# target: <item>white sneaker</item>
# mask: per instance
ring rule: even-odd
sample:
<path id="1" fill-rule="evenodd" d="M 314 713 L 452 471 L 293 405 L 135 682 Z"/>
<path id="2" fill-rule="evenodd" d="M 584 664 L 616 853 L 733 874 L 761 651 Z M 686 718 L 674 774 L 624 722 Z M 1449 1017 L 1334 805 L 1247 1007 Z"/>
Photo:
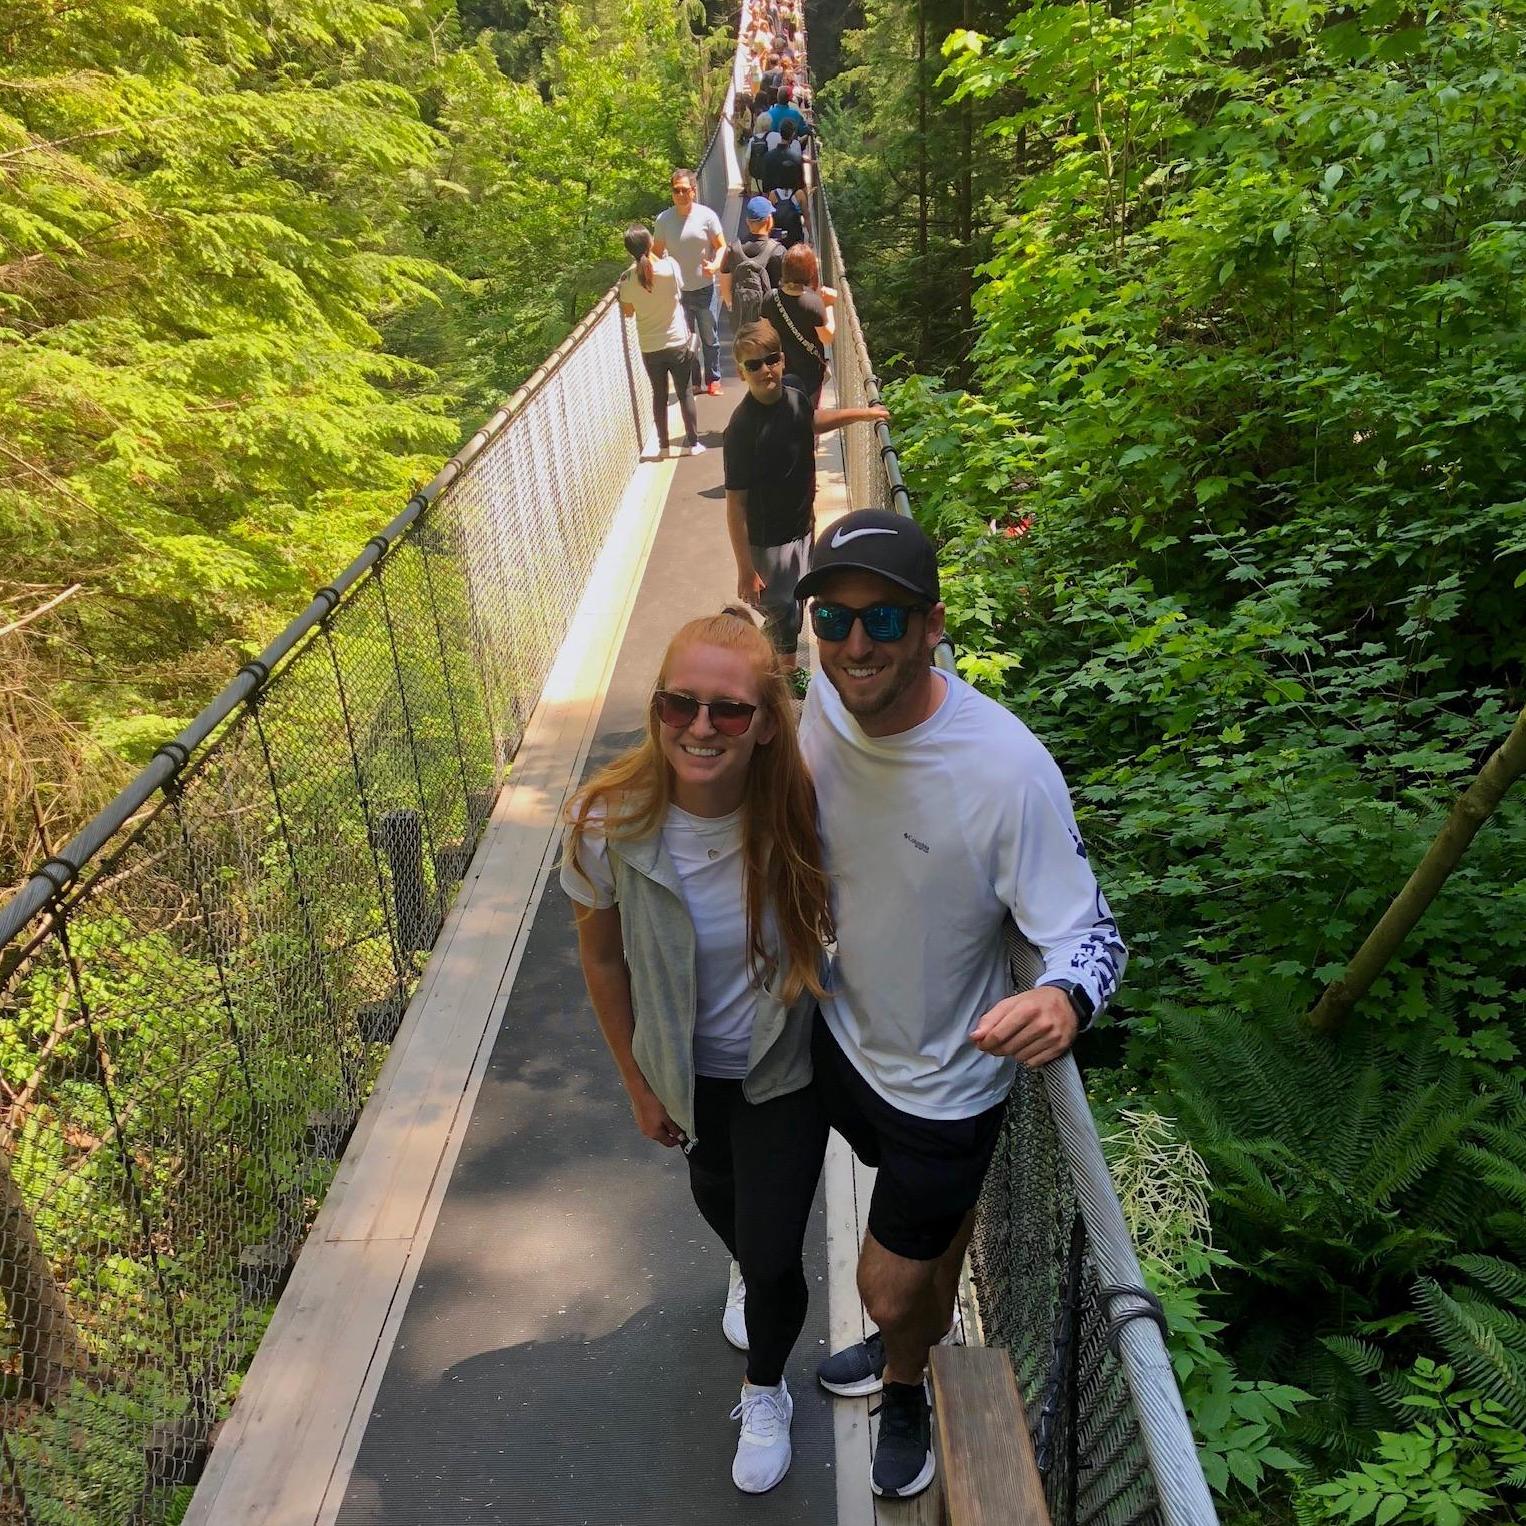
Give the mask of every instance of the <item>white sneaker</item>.
<path id="1" fill-rule="evenodd" d="M 684 454 L 690 456 L 694 456 L 705 453 L 707 449 L 706 445 L 701 441 L 697 441 L 692 445 L 686 445 L 683 449 Z"/>
<path id="2" fill-rule="evenodd" d="M 738 1263 L 734 1260 L 729 1263 L 729 1285 L 722 1320 L 722 1331 L 727 1341 L 738 1350 L 746 1352 L 749 1348 L 745 1314 L 746 1287 Z"/>
<path id="3" fill-rule="evenodd" d="M 793 1401 L 782 1378 L 777 1389 L 743 1384 L 740 1402 L 732 1412 L 731 1418 L 741 1420 L 741 1429 L 732 1471 L 733 1481 L 739 1490 L 752 1494 L 764 1493 L 781 1481 L 790 1467 L 792 1451 L 789 1431 L 792 1419 Z"/>

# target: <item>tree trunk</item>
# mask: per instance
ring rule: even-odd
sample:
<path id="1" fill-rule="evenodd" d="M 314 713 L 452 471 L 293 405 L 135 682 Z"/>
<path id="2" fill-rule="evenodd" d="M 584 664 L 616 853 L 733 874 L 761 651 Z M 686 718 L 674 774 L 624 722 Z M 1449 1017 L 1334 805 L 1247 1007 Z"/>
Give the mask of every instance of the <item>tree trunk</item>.
<path id="1" fill-rule="evenodd" d="M 917 0 L 917 37 L 918 59 L 917 82 L 918 112 L 918 189 L 919 209 L 918 232 L 918 251 L 925 274 L 928 249 L 928 141 L 926 56 L 927 26 L 925 0 Z"/>
<path id="2" fill-rule="evenodd" d="M 965 98 L 961 116 L 961 162 L 959 186 L 959 233 L 961 244 L 960 279 L 960 302 L 962 329 L 960 340 L 961 369 L 967 385 L 969 381 L 969 355 L 973 342 L 974 257 L 973 252 L 974 105 L 972 98 Z M 963 19 L 966 30 L 974 30 L 976 22 L 974 0 L 964 0 Z"/>
<path id="3" fill-rule="evenodd" d="M 1340 977 L 1328 986 L 1306 1020 L 1317 1031 L 1329 1033 L 1338 1029 L 1400 947 L 1444 885 L 1483 823 L 1489 818 L 1512 783 L 1526 771 L 1526 712 L 1523 708 L 1506 740 L 1491 754 L 1468 789 L 1458 799 L 1427 852 Z"/>
<path id="4" fill-rule="evenodd" d="M 18 1346 L 22 1377 L 35 1401 L 48 1405 L 90 1369 L 90 1356 L 39 1240 L 33 1220 L 12 1175 L 8 1155 L 0 1149 L 0 1295 Z"/>
<path id="5" fill-rule="evenodd" d="M 929 228 L 928 181 L 929 177 L 928 110 L 928 87 L 926 61 L 927 31 L 926 0 L 917 0 L 917 107 L 918 129 L 917 158 L 918 193 L 918 222 L 917 231 L 918 265 L 921 281 L 917 306 L 919 338 L 917 353 L 918 370 L 926 365 L 932 349 L 932 317 L 936 304 L 928 258 Z"/>

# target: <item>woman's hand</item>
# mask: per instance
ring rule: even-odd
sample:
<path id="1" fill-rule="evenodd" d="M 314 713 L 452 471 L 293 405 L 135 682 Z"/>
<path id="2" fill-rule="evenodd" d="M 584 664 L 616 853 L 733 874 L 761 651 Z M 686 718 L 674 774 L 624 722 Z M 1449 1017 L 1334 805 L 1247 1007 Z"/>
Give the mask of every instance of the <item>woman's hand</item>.
<path id="1" fill-rule="evenodd" d="M 633 1086 L 629 1093 L 633 1111 L 638 1128 L 645 1137 L 670 1148 L 681 1144 L 685 1135 L 674 1121 L 661 1101 L 644 1081 L 639 1086 Z"/>
<path id="2" fill-rule="evenodd" d="M 758 608 L 767 585 L 762 576 L 754 568 L 738 574 L 737 598 L 753 608 Z"/>

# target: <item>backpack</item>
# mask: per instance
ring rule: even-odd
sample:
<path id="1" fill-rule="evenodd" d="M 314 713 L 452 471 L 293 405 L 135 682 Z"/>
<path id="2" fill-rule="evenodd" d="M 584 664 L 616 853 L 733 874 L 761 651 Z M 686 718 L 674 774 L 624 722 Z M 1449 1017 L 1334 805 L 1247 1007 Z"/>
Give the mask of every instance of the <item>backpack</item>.
<path id="1" fill-rule="evenodd" d="M 762 247 L 755 256 L 745 255 L 739 242 L 732 245 L 736 257 L 731 275 L 732 281 L 732 316 L 735 330 L 760 317 L 763 304 L 772 289 L 767 266 L 780 248 L 772 238 L 765 238 Z"/>
<path id="2" fill-rule="evenodd" d="M 790 191 L 775 190 L 769 194 L 773 205 L 774 231 L 780 244 L 787 249 L 805 240 L 802 212 Z"/>
<path id="3" fill-rule="evenodd" d="M 747 172 L 752 181 L 760 183 L 763 175 L 764 163 L 768 150 L 768 134 L 766 129 L 763 133 L 755 135 L 750 139 Z"/>

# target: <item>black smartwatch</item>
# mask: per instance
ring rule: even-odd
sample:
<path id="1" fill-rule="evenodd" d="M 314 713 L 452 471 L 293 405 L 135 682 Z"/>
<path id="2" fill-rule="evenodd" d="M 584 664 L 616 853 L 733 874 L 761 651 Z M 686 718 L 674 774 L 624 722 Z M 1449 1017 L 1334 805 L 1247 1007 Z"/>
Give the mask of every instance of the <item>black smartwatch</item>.
<path id="1" fill-rule="evenodd" d="M 1086 1030 L 1090 1025 L 1095 1014 L 1095 1007 L 1088 992 L 1080 983 L 1069 979 L 1060 978 L 1042 982 L 1042 985 L 1061 990 L 1066 994 L 1078 1021 L 1078 1033 Z"/>

